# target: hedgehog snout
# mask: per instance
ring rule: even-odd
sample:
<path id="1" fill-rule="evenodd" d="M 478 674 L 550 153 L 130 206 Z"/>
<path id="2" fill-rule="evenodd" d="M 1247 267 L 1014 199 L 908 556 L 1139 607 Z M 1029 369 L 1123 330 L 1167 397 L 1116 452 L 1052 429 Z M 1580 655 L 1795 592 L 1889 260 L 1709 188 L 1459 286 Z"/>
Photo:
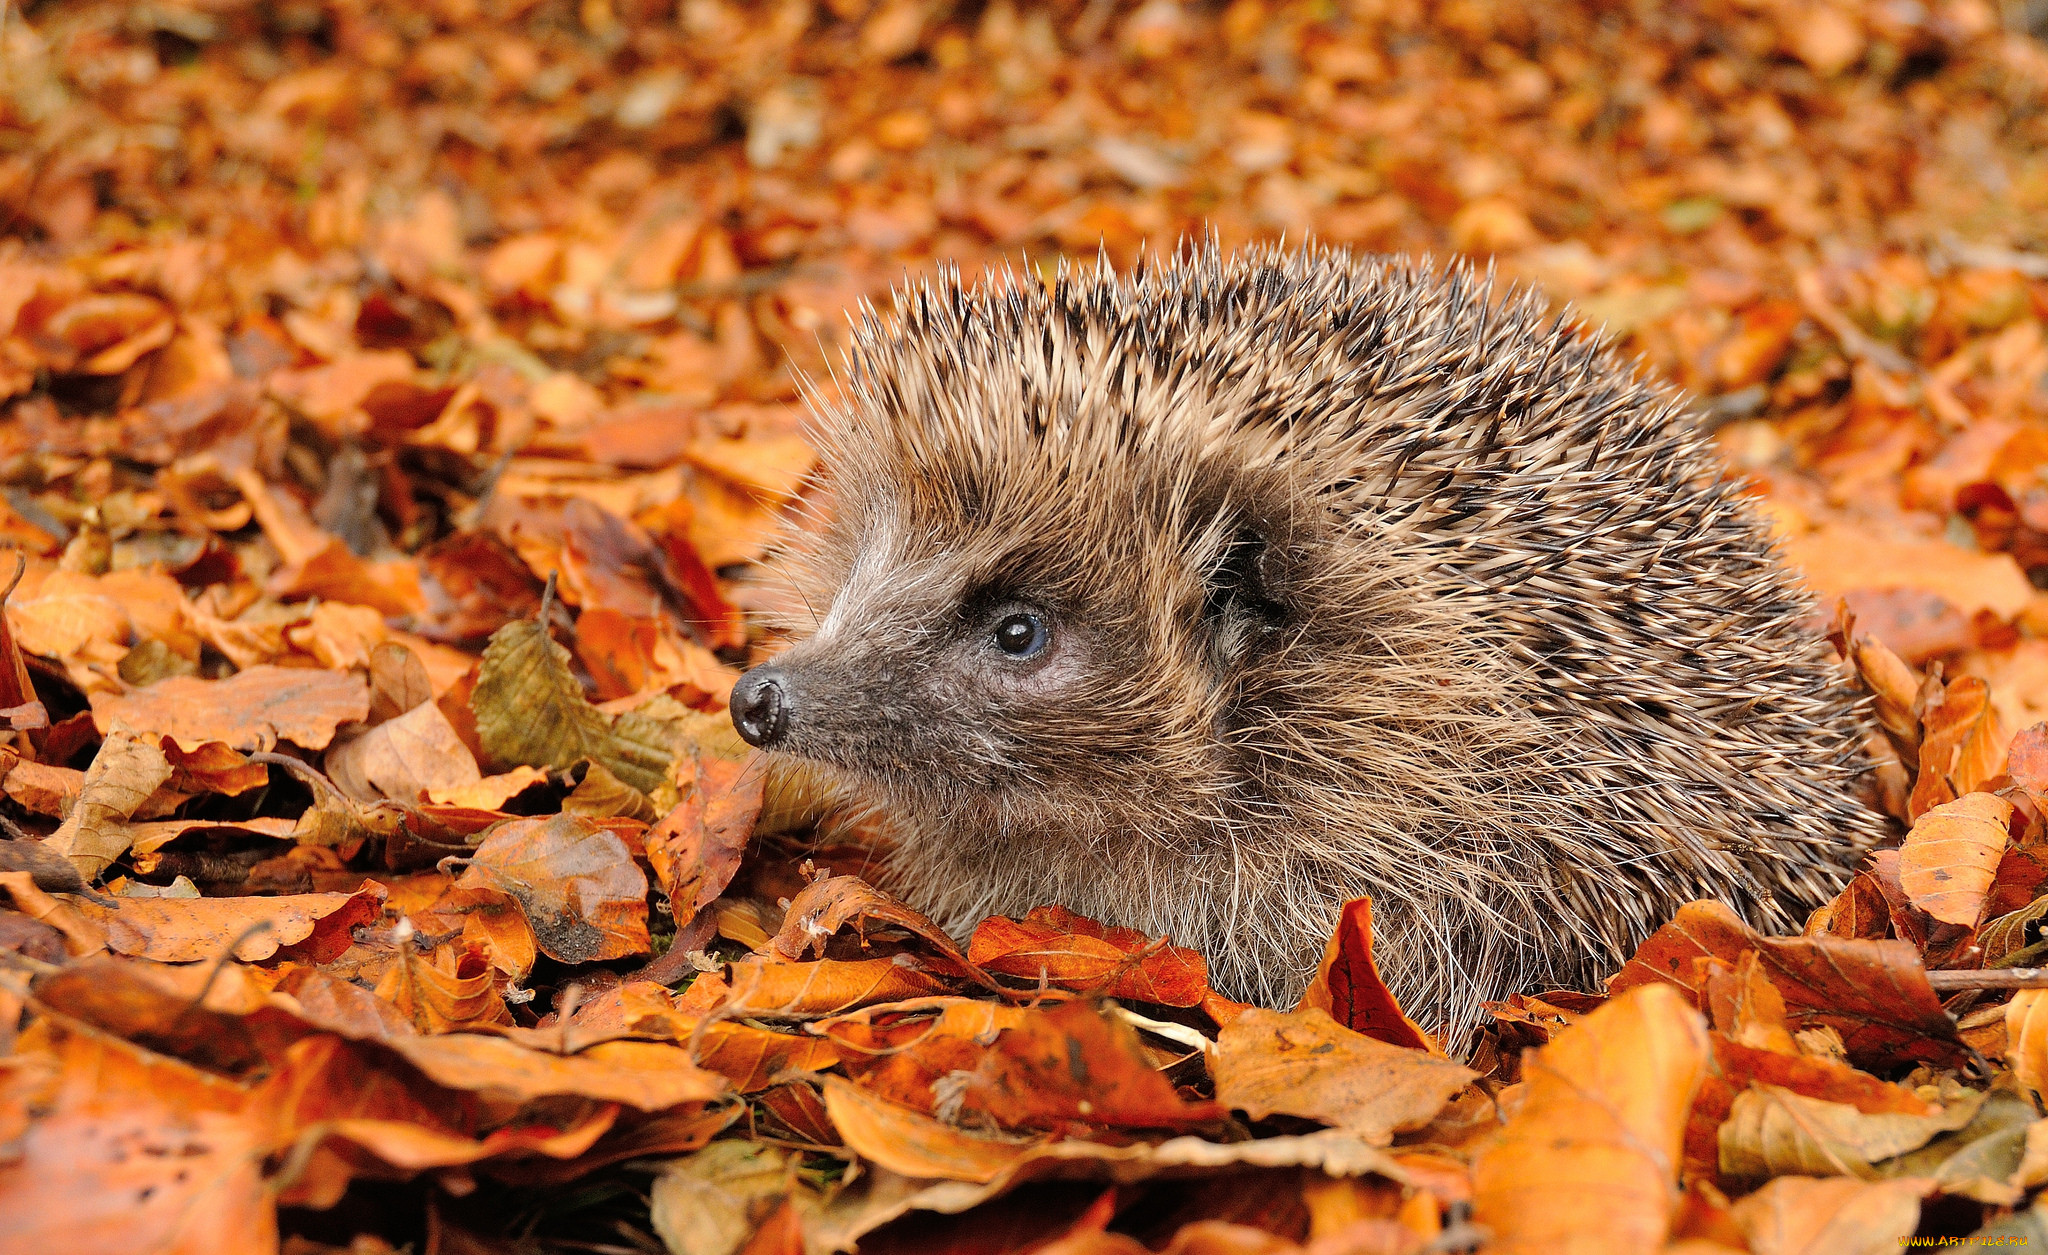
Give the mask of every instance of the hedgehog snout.
<path id="1" fill-rule="evenodd" d="M 730 710 L 734 727 L 748 743 L 758 748 L 772 748 L 787 736 L 793 701 L 782 669 L 771 665 L 763 665 L 746 672 L 735 685 L 730 700 Z"/>

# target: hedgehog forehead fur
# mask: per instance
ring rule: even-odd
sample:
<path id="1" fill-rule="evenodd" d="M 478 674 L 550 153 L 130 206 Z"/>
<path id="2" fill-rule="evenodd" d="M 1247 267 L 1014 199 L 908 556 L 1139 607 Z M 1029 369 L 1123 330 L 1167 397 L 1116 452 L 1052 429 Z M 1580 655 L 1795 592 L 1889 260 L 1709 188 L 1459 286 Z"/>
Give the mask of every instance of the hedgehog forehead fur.
<path id="1" fill-rule="evenodd" d="M 1268 1003 L 1296 997 L 1344 898 L 1374 896 L 1382 967 L 1412 1013 L 1462 1033 L 1479 1001 L 1537 981 L 1585 981 L 1691 897 L 1718 896 L 1760 923 L 1783 925 L 1828 894 L 1883 826 L 1853 795 L 1865 728 L 1857 702 L 1806 621 L 1812 609 L 1669 392 L 1640 380 L 1525 294 L 1500 300 L 1477 275 L 1317 250 L 1222 255 L 1211 246 L 1118 277 L 1104 264 L 1041 283 L 1006 274 L 969 288 L 951 274 L 899 294 L 893 317 L 865 313 L 820 438 L 835 506 L 801 544 L 792 568 L 817 616 L 777 663 L 797 710 L 784 750 L 825 764 L 852 799 L 872 804 L 896 836 L 895 885 L 950 927 L 1053 902 L 1202 948 L 1223 991 Z M 1043 655 L 1024 668 L 992 651 L 989 626 L 1021 614 L 1050 628 Z"/>

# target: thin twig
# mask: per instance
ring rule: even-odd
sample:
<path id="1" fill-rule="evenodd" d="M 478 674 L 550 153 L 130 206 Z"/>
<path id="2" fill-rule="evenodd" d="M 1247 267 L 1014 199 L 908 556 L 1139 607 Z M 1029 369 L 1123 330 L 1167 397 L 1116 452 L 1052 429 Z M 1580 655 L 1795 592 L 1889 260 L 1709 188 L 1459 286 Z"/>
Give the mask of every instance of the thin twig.
<path id="1" fill-rule="evenodd" d="M 1965 971 L 1932 971 L 1927 974 L 1930 983 L 1937 993 L 1967 990 L 2048 988 L 2048 968 L 2037 967 Z"/>

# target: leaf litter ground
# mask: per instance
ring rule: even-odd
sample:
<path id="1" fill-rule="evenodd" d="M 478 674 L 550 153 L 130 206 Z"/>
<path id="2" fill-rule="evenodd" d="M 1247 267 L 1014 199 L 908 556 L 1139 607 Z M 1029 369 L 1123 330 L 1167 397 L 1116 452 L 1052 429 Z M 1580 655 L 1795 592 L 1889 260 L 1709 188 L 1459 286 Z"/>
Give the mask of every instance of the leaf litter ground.
<path id="1" fill-rule="evenodd" d="M 0 1248 L 179 1252 L 996 1250 L 1381 1253 L 1472 1249 L 1889 1251 L 1915 1235 L 2048 1242 L 2034 1196 L 2048 1178 L 2042 919 L 2048 916 L 2048 387 L 2048 55 L 2024 5 L 1689 0 L 1679 4 L 1282 3 L 605 0 L 45 1 L 0 10 L 0 535 L 21 557 L 0 632 Z M 738 669 L 776 646 L 754 622 L 779 594 L 752 566 L 810 483 L 797 381 L 830 391 L 846 310 L 936 263 L 1134 256 L 1211 228 L 1228 244 L 1307 232 L 1355 247 L 1490 257 L 1689 390 L 1824 604 L 1848 673 L 1875 695 L 1884 799 L 1907 830 L 1795 937 L 1760 937 L 1718 903 L 1686 906 L 1598 991 L 1527 990 L 1495 1008 L 1472 1060 L 1445 1059 L 1378 982 L 1368 902 L 1352 903 L 1300 1008 L 1245 1009 L 1209 989 L 1203 955 L 1058 910 L 984 922 L 963 945 L 875 886 L 876 849 L 807 842 L 805 798 L 767 790 L 721 712 Z"/>

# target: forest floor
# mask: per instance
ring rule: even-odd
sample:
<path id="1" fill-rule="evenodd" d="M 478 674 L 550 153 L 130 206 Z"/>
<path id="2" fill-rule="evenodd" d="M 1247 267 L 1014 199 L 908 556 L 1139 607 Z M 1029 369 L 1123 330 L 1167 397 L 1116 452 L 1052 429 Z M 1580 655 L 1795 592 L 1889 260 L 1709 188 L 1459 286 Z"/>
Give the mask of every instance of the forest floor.
<path id="1" fill-rule="evenodd" d="M 913 0 L 0 0 L 0 539 L 21 555 L 0 641 L 0 1249 L 79 1252 L 589 1252 L 1006 1251 L 1413 1255 L 1460 1250 L 1890 1252 L 1915 1235 L 2048 1244 L 2047 997 L 2035 975 L 2048 896 L 2048 56 L 2029 0 L 1321 1 Z M 1689 905 L 1600 991 L 1531 991 L 1492 1008 L 1475 1057 L 1453 1062 L 1394 1006 L 1372 968 L 1370 906 L 1351 906 L 1302 1007 L 1247 1009 L 1209 990 L 1203 955 L 1050 909 L 984 923 L 965 947 L 857 877 L 865 852 L 806 849 L 723 714 L 738 672 L 771 650 L 754 565 L 813 481 L 799 381 L 830 397 L 851 310 L 938 266 L 1127 264 L 1211 231 L 1227 246 L 1281 238 L 1484 262 L 1576 309 L 1590 330 L 1690 394 L 1809 582 L 1883 725 L 1881 782 L 1905 832 L 1796 937 L 1761 937 L 1715 903 Z"/>

